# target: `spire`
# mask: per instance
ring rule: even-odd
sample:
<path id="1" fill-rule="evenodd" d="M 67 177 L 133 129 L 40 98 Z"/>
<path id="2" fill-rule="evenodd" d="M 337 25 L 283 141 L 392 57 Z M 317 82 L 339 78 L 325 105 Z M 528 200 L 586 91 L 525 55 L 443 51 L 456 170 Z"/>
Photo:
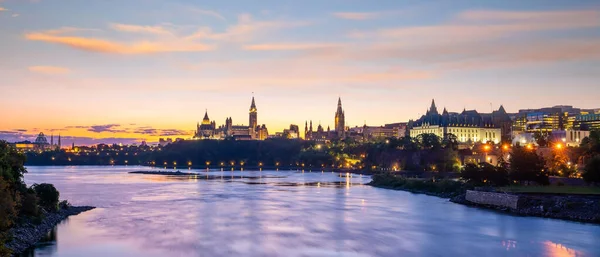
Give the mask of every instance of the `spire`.
<path id="1" fill-rule="evenodd" d="M 429 110 L 431 114 L 437 114 L 438 112 L 437 113 L 437 108 L 435 104 L 435 100 L 433 98 L 432 101 L 431 105 L 430 110 Z"/>
<path id="2" fill-rule="evenodd" d="M 257 110 L 255 102 L 254 95 L 252 98 L 250 109 L 251 113 L 253 111 L 256 111 Z"/>
<path id="3" fill-rule="evenodd" d="M 211 123 L 207 113 L 207 111 L 206 109 L 204 117 L 202 121 L 202 125 L 210 125 Z"/>
<path id="4" fill-rule="evenodd" d="M 341 100 L 341 96 L 339 99 L 338 97 L 338 101 L 336 115 L 341 115 L 343 114 L 343 110 Z"/>
<path id="5" fill-rule="evenodd" d="M 58 148 L 62 147 L 61 146 L 61 136 L 59 132 L 58 139 Z"/>
<path id="6" fill-rule="evenodd" d="M 448 115 L 447 109 L 444 107 L 443 111 L 443 115 Z"/>

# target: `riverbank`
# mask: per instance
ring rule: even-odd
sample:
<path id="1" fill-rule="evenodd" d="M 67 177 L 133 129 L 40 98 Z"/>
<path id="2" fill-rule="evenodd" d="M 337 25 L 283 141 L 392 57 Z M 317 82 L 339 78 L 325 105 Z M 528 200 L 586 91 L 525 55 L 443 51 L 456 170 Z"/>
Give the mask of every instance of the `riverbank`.
<path id="1" fill-rule="evenodd" d="M 368 185 L 381 188 L 406 191 L 414 193 L 424 194 L 444 198 L 451 198 L 457 196 L 466 192 L 466 190 L 473 189 L 473 187 L 467 184 L 457 181 L 444 179 L 440 180 L 420 179 L 405 178 L 400 176 L 396 176 L 388 173 L 384 173 L 380 174 L 372 175 L 372 181 Z"/>
<path id="2" fill-rule="evenodd" d="M 489 204 L 482 204 L 473 202 L 466 199 L 466 193 L 451 198 L 450 201 L 455 203 L 498 211 L 521 216 L 530 216 L 566 220 L 590 223 L 600 224 L 600 196 L 590 195 L 563 195 L 541 194 L 509 194 L 502 192 L 496 194 L 510 195 L 517 198 L 518 204 L 515 208 Z"/>
<path id="3" fill-rule="evenodd" d="M 95 208 L 90 206 L 69 206 L 71 207 L 61 209 L 56 212 L 50 213 L 46 213 L 44 218 L 40 221 L 36 221 L 27 217 L 17 225 L 9 230 L 9 232 L 12 236 L 12 240 L 6 243 L 6 247 L 10 249 L 15 256 L 23 252 L 28 248 L 33 246 L 54 228 L 58 224 L 70 216 L 79 214 L 83 212 L 91 210 Z"/>
<path id="4" fill-rule="evenodd" d="M 429 195 L 448 199 L 452 202 L 469 206 L 477 207 L 522 216 L 529 216 L 558 219 L 589 223 L 600 224 L 600 195 L 566 194 L 547 194 L 495 192 L 491 188 L 491 194 L 482 194 L 482 202 L 488 202 L 492 203 L 496 199 L 485 199 L 486 197 L 503 196 L 510 196 L 515 199 L 516 204 L 511 208 L 506 206 L 490 204 L 482 204 L 467 200 L 467 191 L 477 192 L 474 187 L 460 181 L 446 180 L 410 179 L 390 174 L 378 174 L 373 176 L 373 180 L 367 184 L 376 187 L 395 190 L 399 190 Z"/>

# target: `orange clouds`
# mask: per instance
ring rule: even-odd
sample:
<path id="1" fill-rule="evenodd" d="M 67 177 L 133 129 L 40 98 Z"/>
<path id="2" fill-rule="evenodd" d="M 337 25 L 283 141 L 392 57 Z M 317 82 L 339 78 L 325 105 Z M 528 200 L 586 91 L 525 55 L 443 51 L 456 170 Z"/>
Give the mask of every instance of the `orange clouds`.
<path id="1" fill-rule="evenodd" d="M 60 29 L 29 33 L 25 34 L 26 39 L 34 41 L 40 41 L 68 46 L 76 49 L 94 52 L 122 54 L 147 54 L 169 52 L 190 52 L 209 51 L 214 49 L 214 46 L 206 44 L 198 43 L 193 40 L 171 36 L 167 36 L 156 39 L 126 43 L 89 37 L 73 36 L 63 35 L 66 33 L 85 31 L 89 29 L 83 29 L 67 27 Z M 131 32 L 141 32 L 164 35 L 169 33 L 160 27 L 129 25 L 121 24 L 113 24 L 112 28 L 118 31 Z"/>
<path id="2" fill-rule="evenodd" d="M 307 25 L 307 22 L 274 21 L 256 21 L 248 14 L 243 14 L 238 16 L 238 22 L 228 27 L 222 32 L 214 32 L 211 28 L 203 27 L 188 35 L 179 35 L 178 31 L 186 26 L 171 25 L 167 27 L 159 26 L 149 26 L 114 23 L 110 24 L 110 28 L 114 31 L 124 33 L 146 34 L 154 37 L 132 42 L 123 42 L 107 39 L 102 39 L 94 37 L 74 36 L 68 36 L 64 34 L 88 31 L 101 32 L 97 29 L 84 29 L 68 27 L 38 32 L 25 33 L 26 40 L 40 41 L 68 46 L 76 49 L 95 52 L 125 54 L 148 54 L 166 52 L 191 52 L 210 51 L 216 49 L 215 44 L 209 44 L 199 43 L 198 40 L 206 40 L 223 43 L 240 42 L 245 42 L 274 30 Z M 206 10 L 196 10 L 203 12 L 207 15 L 217 15 L 218 13 L 208 14 Z"/>
<path id="3" fill-rule="evenodd" d="M 71 72 L 70 69 L 62 67 L 52 66 L 31 66 L 27 68 L 29 71 L 48 75 L 60 75 L 67 74 Z"/>

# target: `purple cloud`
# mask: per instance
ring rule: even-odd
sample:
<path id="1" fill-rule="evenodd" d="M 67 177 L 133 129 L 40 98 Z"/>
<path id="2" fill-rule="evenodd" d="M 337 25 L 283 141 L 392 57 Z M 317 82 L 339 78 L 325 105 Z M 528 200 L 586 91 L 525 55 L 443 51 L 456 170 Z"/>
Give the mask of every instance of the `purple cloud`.
<path id="1" fill-rule="evenodd" d="M 139 127 L 133 131 L 134 133 L 146 135 L 157 136 L 174 136 L 184 135 L 188 135 L 192 134 L 189 131 L 176 129 L 157 129 L 150 127 L 147 126 L 143 127 Z"/>

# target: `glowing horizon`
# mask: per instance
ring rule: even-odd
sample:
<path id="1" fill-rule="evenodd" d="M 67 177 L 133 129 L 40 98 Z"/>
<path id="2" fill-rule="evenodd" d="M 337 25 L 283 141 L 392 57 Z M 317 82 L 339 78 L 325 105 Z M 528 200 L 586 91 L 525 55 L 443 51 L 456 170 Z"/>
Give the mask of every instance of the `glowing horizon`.
<path id="1" fill-rule="evenodd" d="M 599 108 L 600 85 L 600 5 L 582 1 L 504 1 L 500 3 L 483 3 L 479 1 L 381 1 L 376 6 L 366 1 L 347 2 L 339 0 L 284 3 L 269 1 L 258 3 L 235 2 L 134 0 L 119 4 L 97 1 L 73 2 L 68 5 L 46 0 L 32 1 L 0 0 L 0 56 L 1 100 L 0 139 L 34 139 L 37 133 L 60 135 L 69 143 L 84 144 L 107 142 L 157 141 L 159 137 L 189 138 L 207 108 L 210 118 L 220 125 L 230 116 L 235 124 L 248 124 L 248 110 L 253 91 L 258 109 L 258 123 L 266 125 L 271 135 L 295 124 L 303 130 L 305 121 L 332 127 L 338 97 L 342 97 L 347 126 L 380 125 L 417 119 L 435 98 L 438 108 L 457 112 L 465 108 L 488 113 L 502 104 L 510 114 L 522 109 L 566 105 L 589 109 Z"/>

